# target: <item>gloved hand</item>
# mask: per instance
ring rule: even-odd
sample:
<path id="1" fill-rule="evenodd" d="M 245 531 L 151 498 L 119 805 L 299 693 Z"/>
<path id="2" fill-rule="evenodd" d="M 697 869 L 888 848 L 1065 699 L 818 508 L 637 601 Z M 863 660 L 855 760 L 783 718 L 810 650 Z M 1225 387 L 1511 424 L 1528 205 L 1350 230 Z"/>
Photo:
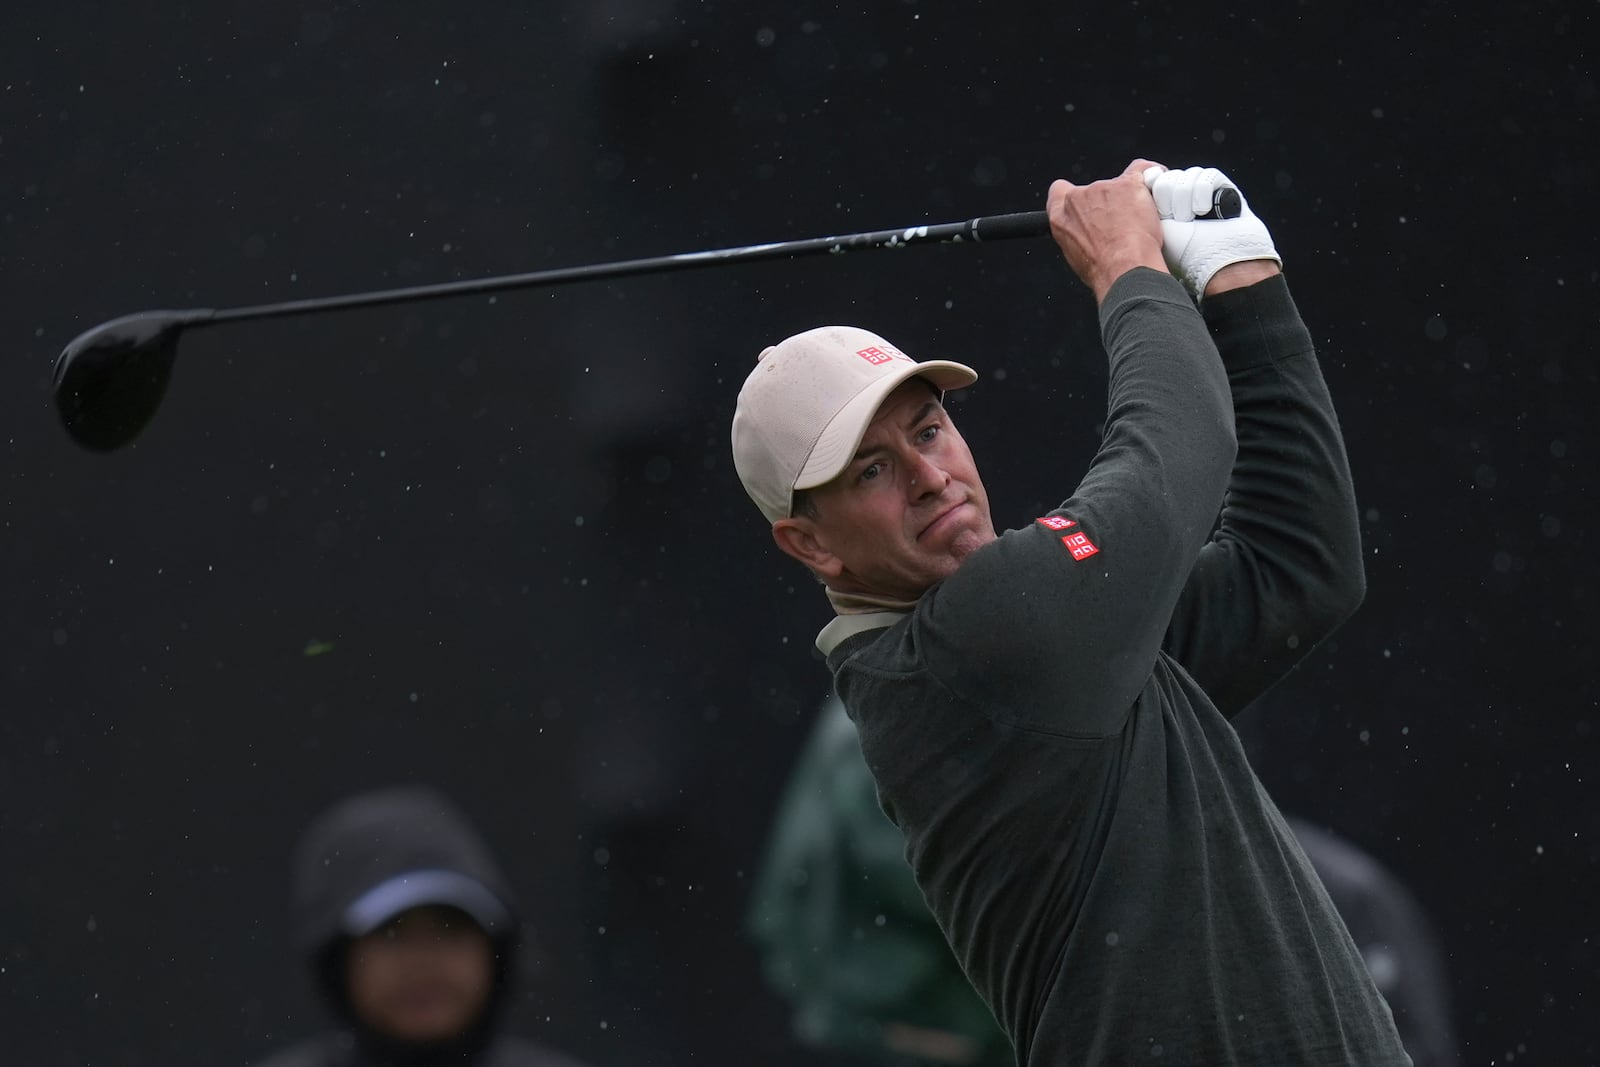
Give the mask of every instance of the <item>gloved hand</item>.
<path id="1" fill-rule="evenodd" d="M 1212 212 L 1216 191 L 1229 187 L 1238 193 L 1237 186 L 1218 169 L 1194 167 L 1176 171 L 1150 166 L 1142 176 L 1155 201 L 1163 235 L 1163 257 L 1171 273 L 1181 281 L 1197 301 L 1202 300 L 1207 283 L 1218 270 L 1232 263 L 1266 258 L 1282 264 L 1265 225 L 1251 210 L 1240 192 L 1241 215 L 1232 219 L 1196 218 Z"/>

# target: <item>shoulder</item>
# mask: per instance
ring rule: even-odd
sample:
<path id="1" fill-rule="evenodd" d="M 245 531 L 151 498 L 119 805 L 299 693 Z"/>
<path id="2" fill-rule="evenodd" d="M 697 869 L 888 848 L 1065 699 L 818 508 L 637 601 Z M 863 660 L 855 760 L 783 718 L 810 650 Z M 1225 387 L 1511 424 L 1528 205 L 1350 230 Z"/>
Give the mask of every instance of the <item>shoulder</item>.
<path id="1" fill-rule="evenodd" d="M 991 663 L 997 666 L 1018 666 L 1013 661 L 1032 662 L 1036 645 L 1053 643 L 1059 624 L 1085 602 L 1084 581 L 1093 565 L 1078 565 L 1099 551 L 1085 523 L 1058 513 L 1006 532 L 970 556 L 955 573 L 925 594 L 915 611 L 912 631 L 931 664 Z"/>
<path id="2" fill-rule="evenodd" d="M 839 617 L 823 633 L 832 637 L 832 647 L 845 655 L 828 654 L 834 666 L 869 647 L 881 658 L 903 640 L 915 642 L 919 634 L 968 629 L 974 639 L 995 635 L 990 625 L 997 619 L 1040 608 L 1058 589 L 1077 551 L 1095 553 L 1078 521 L 1056 512 L 1016 529 L 1007 530 L 971 554 L 954 573 L 929 588 L 910 612 Z M 1077 549 L 1079 541 L 1088 547 Z"/>
<path id="3" fill-rule="evenodd" d="M 958 664 L 1008 666 L 1013 659 L 1034 660 L 1033 641 L 1050 639 L 1044 623 L 1059 616 L 1064 602 L 1073 596 L 1068 568 L 1073 561 L 1072 546 L 1062 542 L 1062 536 L 1082 535 L 1082 527 L 1074 520 L 1055 515 L 1006 532 L 968 557 L 955 573 L 927 590 L 909 614 L 873 616 L 843 616 L 823 632 L 834 639 L 826 657 L 835 677 L 851 673 L 890 679 L 928 670 L 943 680 Z"/>

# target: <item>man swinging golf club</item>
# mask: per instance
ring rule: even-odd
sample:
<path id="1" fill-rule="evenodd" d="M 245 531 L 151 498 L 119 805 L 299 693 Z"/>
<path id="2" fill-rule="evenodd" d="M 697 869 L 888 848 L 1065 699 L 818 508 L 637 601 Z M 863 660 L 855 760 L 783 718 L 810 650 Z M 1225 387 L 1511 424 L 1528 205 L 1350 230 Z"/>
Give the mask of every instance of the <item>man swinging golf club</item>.
<path id="1" fill-rule="evenodd" d="M 882 337 L 851 326 L 821 326 L 766 348 L 741 390 L 731 432 L 737 471 L 781 549 L 815 573 L 839 615 L 817 638 L 852 718 L 885 811 L 900 828 L 918 885 L 968 977 L 1007 1030 L 1022 1064 L 1408 1064 L 1389 1011 L 1315 873 L 1251 768 L 1229 722 L 1359 606 L 1365 587 L 1353 491 L 1335 413 L 1267 229 L 1245 204 L 1238 218 L 1199 218 L 1232 183 L 1216 169 L 1171 170 L 1137 159 L 1120 176 L 1080 187 L 1058 179 L 1046 197 L 1051 231 L 1072 270 L 1093 291 L 1110 366 L 1103 442 L 1075 489 L 1035 430 L 1016 450 L 1064 494 L 1059 508 L 997 536 L 976 464 L 940 399 L 977 378 L 964 364 L 914 360 Z"/>

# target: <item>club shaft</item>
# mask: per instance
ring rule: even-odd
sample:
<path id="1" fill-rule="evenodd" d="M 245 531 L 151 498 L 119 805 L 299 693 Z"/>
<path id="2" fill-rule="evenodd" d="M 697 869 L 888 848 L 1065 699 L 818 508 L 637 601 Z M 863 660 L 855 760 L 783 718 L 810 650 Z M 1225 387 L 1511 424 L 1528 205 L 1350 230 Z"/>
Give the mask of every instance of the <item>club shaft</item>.
<path id="1" fill-rule="evenodd" d="M 285 316 L 570 283 L 715 266 L 731 263 L 825 254 L 834 255 L 870 249 L 908 247 L 913 245 L 992 241 L 1048 235 L 1049 225 L 1045 211 L 976 217 L 962 222 L 945 223 L 734 247 L 394 289 L 214 310 L 191 325 Z"/>

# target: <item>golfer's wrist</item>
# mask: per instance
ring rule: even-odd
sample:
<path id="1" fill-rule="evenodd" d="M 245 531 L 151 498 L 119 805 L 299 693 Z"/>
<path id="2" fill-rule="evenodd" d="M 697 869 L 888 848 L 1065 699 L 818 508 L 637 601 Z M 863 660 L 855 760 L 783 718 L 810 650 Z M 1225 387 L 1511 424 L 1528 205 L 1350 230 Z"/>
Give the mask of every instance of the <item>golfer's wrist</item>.
<path id="1" fill-rule="evenodd" d="M 1276 261 L 1269 259 L 1255 259 L 1242 261 L 1230 264 L 1219 269 L 1206 284 L 1205 296 L 1209 297 L 1231 290 L 1250 286 L 1282 272 L 1281 268 Z"/>
<path id="2" fill-rule="evenodd" d="M 1163 273 L 1170 273 L 1159 252 L 1153 257 L 1133 257 L 1108 265 L 1097 273 L 1091 287 L 1097 303 L 1103 303 L 1106 296 L 1115 283 L 1132 270 L 1144 267 Z"/>

